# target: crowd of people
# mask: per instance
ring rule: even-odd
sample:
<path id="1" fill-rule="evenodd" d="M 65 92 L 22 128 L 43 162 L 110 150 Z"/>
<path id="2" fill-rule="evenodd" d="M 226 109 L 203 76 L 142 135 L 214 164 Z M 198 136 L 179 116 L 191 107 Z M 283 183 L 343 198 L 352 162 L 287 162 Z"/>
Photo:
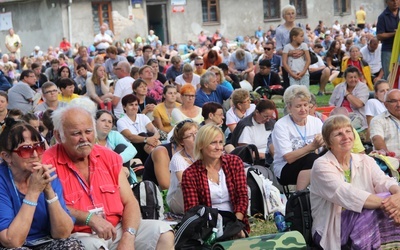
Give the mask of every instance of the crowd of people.
<path id="1" fill-rule="evenodd" d="M 387 81 L 389 68 L 388 53 L 392 48 L 395 29 L 393 17 L 399 14 L 398 0 L 386 0 L 387 7 L 373 26 L 365 21 L 365 12 L 362 6 L 356 13 L 357 24 L 341 25 L 336 21 L 330 29 L 321 20 L 315 29 L 296 22 L 296 8 L 290 4 L 282 9 L 283 24 L 264 32 L 260 26 L 253 35 L 236 38 L 235 44 L 217 30 L 210 38 L 201 32 L 196 43 L 189 41 L 180 48 L 175 44 L 170 46 L 163 44 L 151 29 L 147 37 L 114 41 L 114 34 L 103 23 L 91 46 L 71 45 L 65 37 L 55 50 L 52 46 L 44 53 L 37 45 L 30 56 L 20 55 L 22 42 L 11 28 L 6 39 L 8 54 L 4 54 L 0 63 L 0 150 L 2 159 L 0 200 L 5 204 L 0 210 L 0 249 L 22 247 L 37 248 L 37 240 L 47 248 L 89 249 L 173 249 L 174 238 L 171 227 L 162 221 L 141 220 L 138 202 L 131 190 L 128 180 L 132 169 L 167 192 L 166 201 L 171 212 L 181 216 L 195 205 L 211 206 L 232 213 L 243 225 L 243 230 L 235 237 L 242 238 L 250 231 L 247 215 L 248 197 L 244 164 L 239 157 L 229 154 L 232 149 L 252 144 L 257 147 L 261 160 L 272 169 L 281 185 L 296 185 L 297 190 L 310 188 L 313 217 L 313 241 L 323 249 L 335 249 L 357 242 L 358 237 L 372 228 L 341 229 L 342 224 L 356 224 L 366 220 L 384 221 L 386 225 L 373 227 L 380 232 L 400 221 L 400 200 L 397 182 L 386 176 L 372 159 L 365 155 L 362 143 L 372 143 L 377 153 L 400 158 L 400 89 L 391 90 Z M 336 107 L 331 118 L 316 112 L 316 96 L 331 94 L 329 105 Z M 267 98 L 255 98 L 255 92 L 282 95 L 286 114 L 279 119 L 275 103 Z M 362 241 L 364 245 L 390 243 L 386 234 Z M 314 95 L 308 88 L 313 83 L 319 84 L 319 91 Z M 325 87 L 331 81 L 335 86 L 333 93 L 327 93 Z M 375 97 L 370 99 L 370 91 L 374 91 Z"/>

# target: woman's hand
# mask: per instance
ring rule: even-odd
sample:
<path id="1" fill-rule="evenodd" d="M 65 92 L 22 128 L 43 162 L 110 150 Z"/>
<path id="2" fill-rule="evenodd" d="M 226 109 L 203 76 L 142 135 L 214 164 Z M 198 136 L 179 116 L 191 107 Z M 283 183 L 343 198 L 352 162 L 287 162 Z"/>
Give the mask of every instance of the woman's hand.
<path id="1" fill-rule="evenodd" d="M 313 149 L 314 150 L 315 150 L 323 146 L 324 144 L 324 142 L 321 134 L 316 134 L 312 143 L 311 144 L 311 145 Z"/>
<path id="2" fill-rule="evenodd" d="M 39 194 L 45 190 L 51 190 L 51 185 L 48 184 L 58 176 L 55 174 L 51 175 L 55 170 L 55 168 L 50 165 L 42 165 L 42 164 L 38 162 L 36 163 L 32 163 L 34 164 L 33 171 L 29 180 L 28 187 L 28 192 Z"/>
<path id="3" fill-rule="evenodd" d="M 147 104 L 144 109 L 142 113 L 145 114 L 147 114 L 149 112 L 153 112 L 153 111 L 155 107 L 155 105 L 153 104 Z"/>

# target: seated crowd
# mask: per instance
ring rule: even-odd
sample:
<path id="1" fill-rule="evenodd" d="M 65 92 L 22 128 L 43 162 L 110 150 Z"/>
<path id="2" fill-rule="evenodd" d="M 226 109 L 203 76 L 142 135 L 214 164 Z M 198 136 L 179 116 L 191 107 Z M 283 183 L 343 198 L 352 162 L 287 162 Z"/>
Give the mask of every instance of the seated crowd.
<path id="1" fill-rule="evenodd" d="M 166 195 L 166 202 L 171 212 L 180 216 L 197 205 L 209 206 L 233 213 L 244 226 L 235 238 L 244 238 L 250 230 L 247 214 L 249 200 L 243 161 L 229 152 L 234 148 L 252 144 L 257 147 L 261 160 L 260 164 L 270 167 L 281 185 L 296 185 L 297 190 L 310 189 L 314 223 L 312 232 L 314 243 L 325 249 L 336 249 L 355 241 L 362 233 L 371 232 L 371 228 L 348 229 L 340 225 L 354 225 L 370 220 L 376 222 L 375 230 L 382 231 L 400 222 L 400 200 L 397 182 L 383 174 L 374 160 L 366 155 L 362 143 L 372 143 L 375 151 L 381 154 L 400 158 L 400 89 L 390 90 L 388 82 L 383 79 L 382 67 L 370 53 L 380 49 L 379 41 L 370 33 L 358 28 L 353 31 L 328 29 L 320 22 L 316 30 L 297 28 L 289 32 L 290 46 L 284 43 L 279 54 L 274 29 L 248 37 L 236 48 L 228 46 L 229 41 L 218 33 L 210 39 L 201 34 L 197 48 L 190 41 L 185 47 L 186 54 L 181 56 L 173 45 L 170 49 L 153 38 L 147 45 L 127 39 L 126 44 L 115 46 L 108 42 L 95 43 L 105 47 L 92 49 L 80 45 L 71 59 L 62 53 L 58 56 L 36 57 L 28 67 L 20 69 L 19 77 L 11 78 L 7 72 L 9 87 L 0 92 L 0 150 L 3 168 L 0 172 L 2 180 L 0 198 L 5 205 L 1 208 L 0 249 L 23 247 L 36 250 L 35 240 L 42 239 L 48 248 L 75 249 L 174 249 L 173 229 L 161 220 L 141 220 L 138 201 L 132 193 L 128 178 L 133 170 L 145 180 L 153 181 Z M 330 118 L 316 111 L 316 99 L 309 89 L 309 83 L 317 82 L 319 86 L 318 96 L 327 94 L 325 88 L 330 80 L 335 86 L 328 105 L 336 106 Z M 282 95 L 286 114 L 279 119 L 275 103 L 269 99 L 273 95 Z M 390 243 L 390 237 L 377 235 L 372 239 L 365 239 L 360 246 Z M 301 48 L 301 60 L 291 63 L 293 45 Z M 318 60 L 312 65 L 307 46 L 312 48 Z M 285 75 L 289 74 L 290 84 L 285 85 Z M 0 69 L 4 75 L 4 64 L 0 64 Z M 375 98 L 368 98 L 374 89 Z M 308 45 L 303 46 L 305 34 Z M 295 9 L 285 8 L 282 13 Z M 368 41 L 362 46 L 364 36 Z M 294 71 L 301 68 L 301 75 Z M 254 98 L 256 92 L 262 97 Z"/>

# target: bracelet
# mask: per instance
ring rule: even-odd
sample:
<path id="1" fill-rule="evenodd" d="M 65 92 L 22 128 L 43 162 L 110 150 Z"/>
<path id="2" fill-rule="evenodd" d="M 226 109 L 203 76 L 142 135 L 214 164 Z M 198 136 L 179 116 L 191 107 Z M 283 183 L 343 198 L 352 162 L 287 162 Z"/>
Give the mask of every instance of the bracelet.
<path id="1" fill-rule="evenodd" d="M 53 199 L 47 200 L 46 198 L 46 202 L 49 204 L 51 204 L 57 201 L 58 200 L 58 196 L 56 192 L 55 195 L 55 197 L 51 198 Z"/>
<path id="2" fill-rule="evenodd" d="M 88 225 L 90 220 L 93 215 L 93 213 L 89 213 L 86 219 L 85 224 L 86 225 Z"/>
<path id="3" fill-rule="evenodd" d="M 23 199 L 23 203 L 28 205 L 31 206 L 37 206 L 37 202 L 33 202 L 25 199 Z"/>

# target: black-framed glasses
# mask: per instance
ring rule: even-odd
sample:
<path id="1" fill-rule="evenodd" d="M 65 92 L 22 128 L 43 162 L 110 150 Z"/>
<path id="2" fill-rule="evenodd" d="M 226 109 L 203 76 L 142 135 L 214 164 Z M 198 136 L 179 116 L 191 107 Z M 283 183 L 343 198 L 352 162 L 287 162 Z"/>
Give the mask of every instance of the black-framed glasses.
<path id="1" fill-rule="evenodd" d="M 183 96 L 189 98 L 195 98 L 195 95 L 188 95 L 184 94 Z"/>
<path id="2" fill-rule="evenodd" d="M 36 143 L 35 143 L 32 145 L 22 145 L 16 149 L 11 152 L 13 152 L 17 153 L 21 158 L 25 159 L 29 158 L 33 156 L 35 150 L 38 155 L 42 155 L 45 151 L 45 145 L 44 141 Z"/>
<path id="3" fill-rule="evenodd" d="M 269 51 L 273 49 L 271 48 L 265 47 L 264 50 L 265 50 Z"/>
<path id="4" fill-rule="evenodd" d="M 189 122 L 190 123 L 194 123 L 194 121 L 190 119 L 186 119 L 184 120 L 183 120 L 176 125 L 176 129 L 178 129 L 178 130 L 182 128 L 185 123 Z"/>

